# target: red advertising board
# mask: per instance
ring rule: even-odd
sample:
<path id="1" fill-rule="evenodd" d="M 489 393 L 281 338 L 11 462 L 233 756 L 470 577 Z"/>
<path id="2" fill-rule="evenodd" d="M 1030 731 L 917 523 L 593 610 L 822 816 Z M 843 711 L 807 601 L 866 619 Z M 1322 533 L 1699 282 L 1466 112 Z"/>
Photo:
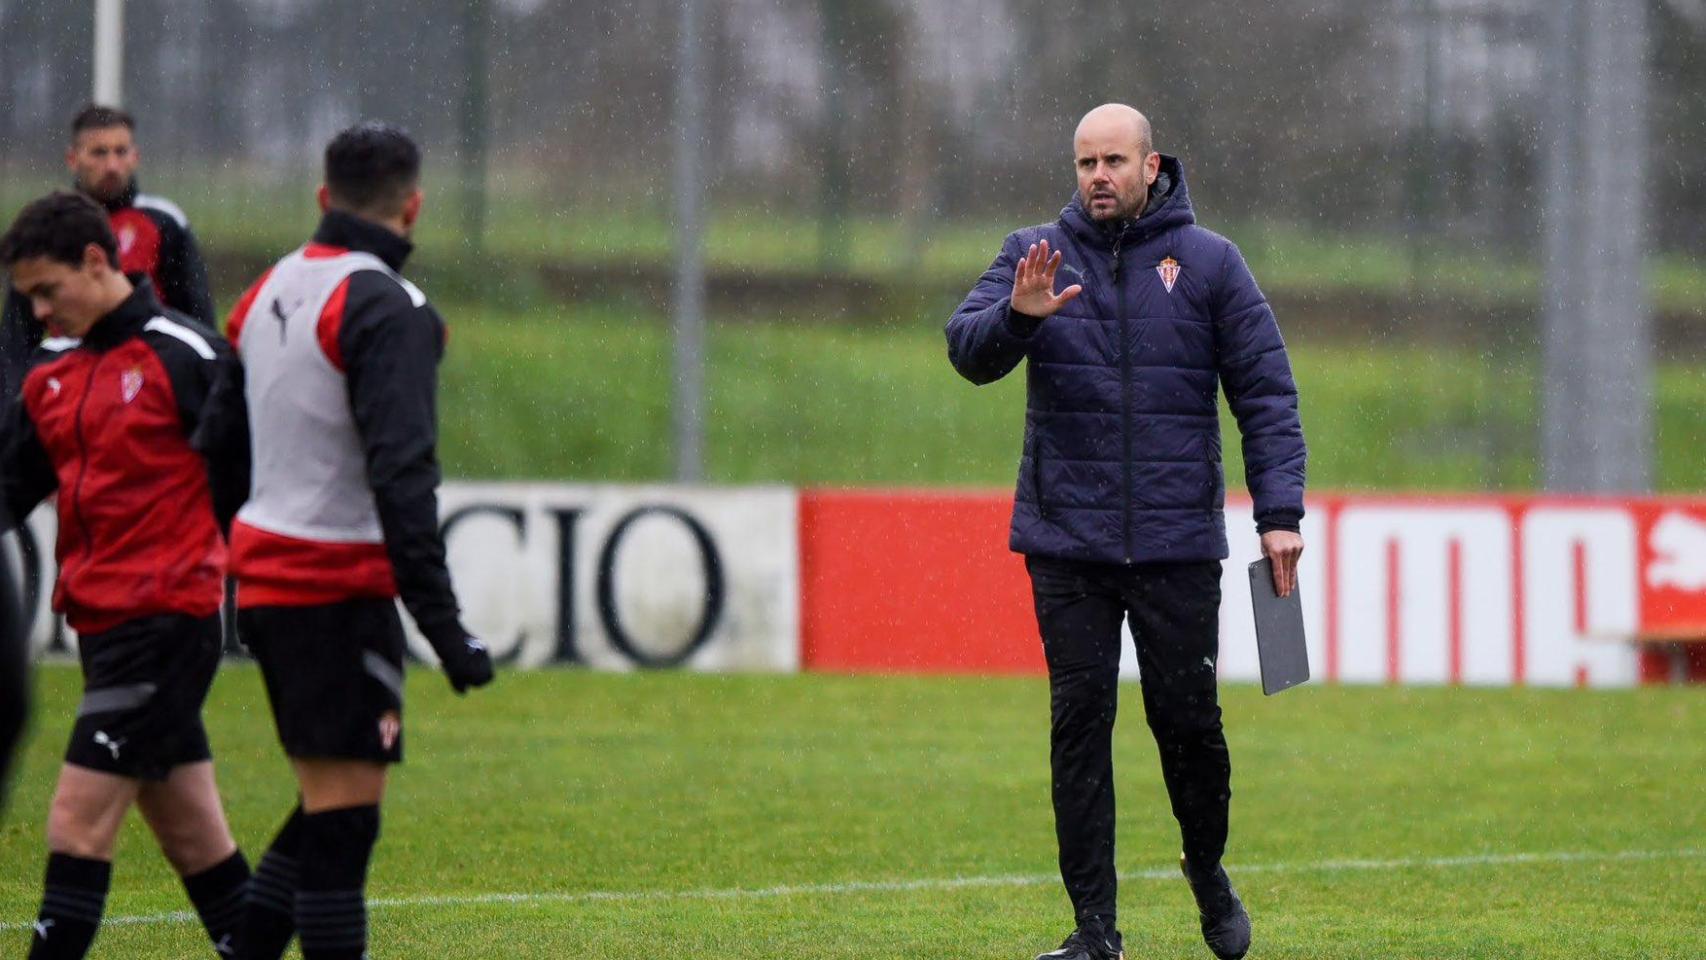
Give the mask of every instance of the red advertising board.
<path id="1" fill-rule="evenodd" d="M 802 668 L 810 670 L 937 673 L 1038 673 L 1044 670 L 1023 562 L 1006 547 L 1010 500 L 983 493 L 850 491 L 804 491 L 800 496 Z"/>
<path id="2" fill-rule="evenodd" d="M 1638 646 L 1637 640 L 1688 641 L 1706 637 L 1706 501 L 1670 499 L 1366 496 L 1312 498 L 1301 575 L 1312 662 L 1323 680 L 1362 683 L 1436 683 L 1618 686 L 1665 679 L 1677 672 L 1706 673 L 1697 643 L 1671 649 Z M 1044 670 L 1022 560 L 1007 551 L 1008 494 L 855 491 L 802 493 L 800 514 L 802 667 L 821 670 L 1012 673 Z M 1225 564 L 1221 670 L 1229 678 L 1254 679 L 1257 669 L 1241 567 L 1260 553 L 1247 502 L 1234 499 L 1227 508 L 1233 562 Z"/>

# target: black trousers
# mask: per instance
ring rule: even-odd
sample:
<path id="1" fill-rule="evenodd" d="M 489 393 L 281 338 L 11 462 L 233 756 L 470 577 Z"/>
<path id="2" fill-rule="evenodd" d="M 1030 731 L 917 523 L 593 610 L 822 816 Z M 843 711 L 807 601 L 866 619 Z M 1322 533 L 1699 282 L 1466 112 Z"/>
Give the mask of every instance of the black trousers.
<path id="1" fill-rule="evenodd" d="M 1095 916 L 1111 924 L 1116 916 L 1115 795 L 1111 746 L 1117 703 L 1122 621 L 1129 617 L 1141 673 L 1141 688 L 1147 720 L 1159 750 L 1163 777 L 1187 855 L 1194 867 L 1219 864 L 1227 837 L 1231 769 L 1217 698 L 1218 615 L 1221 567 L 1220 562 L 1132 565 L 1096 564 L 1031 557 L 1026 559 L 1050 677 L 1052 790 L 1061 874 L 1080 924 Z"/>
<path id="2" fill-rule="evenodd" d="M 0 551 L 0 814 L 4 811 L 6 793 L 14 752 L 20 741 L 27 721 L 28 679 L 29 662 L 22 604 L 22 585 L 7 555 Z M 4 512 L 0 509 L 0 531 L 8 528 Z"/>

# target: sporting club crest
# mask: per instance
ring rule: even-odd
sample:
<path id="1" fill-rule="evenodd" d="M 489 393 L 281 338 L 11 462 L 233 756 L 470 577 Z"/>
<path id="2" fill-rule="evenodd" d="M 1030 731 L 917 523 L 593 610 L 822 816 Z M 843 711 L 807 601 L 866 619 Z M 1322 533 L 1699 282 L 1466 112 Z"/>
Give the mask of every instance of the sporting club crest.
<path id="1" fill-rule="evenodd" d="M 141 391 L 144 381 L 143 373 L 140 367 L 133 367 L 123 372 L 120 380 L 121 396 L 124 403 L 129 405 Z"/>
<path id="2" fill-rule="evenodd" d="M 137 231 L 133 226 L 127 225 L 119 230 L 117 235 L 121 256 L 129 254 L 134 247 L 137 236 Z"/>
<path id="3" fill-rule="evenodd" d="M 1180 273 L 1180 264 L 1171 257 L 1167 257 L 1158 264 L 1156 268 L 1167 292 L 1171 294 Z"/>
<path id="4" fill-rule="evenodd" d="M 389 751 L 398 740 L 401 732 L 400 715 L 395 711 L 386 711 L 380 717 L 378 726 L 382 749 Z"/>

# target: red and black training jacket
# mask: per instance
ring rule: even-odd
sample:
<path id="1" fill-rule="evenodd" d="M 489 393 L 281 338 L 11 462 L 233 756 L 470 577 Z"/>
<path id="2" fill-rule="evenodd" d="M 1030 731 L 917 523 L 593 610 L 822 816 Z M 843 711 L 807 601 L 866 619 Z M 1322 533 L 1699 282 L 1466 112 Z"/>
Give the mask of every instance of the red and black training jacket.
<path id="1" fill-rule="evenodd" d="M 302 606 L 334 603 L 347 599 L 400 597 L 423 634 L 438 646 L 467 637 L 447 567 L 436 496 L 442 473 L 437 458 L 437 375 L 448 335 L 444 320 L 423 296 L 416 302 L 397 278 L 373 269 L 352 273 L 331 293 L 317 322 L 317 339 L 326 360 L 341 373 L 384 543 L 338 543 L 284 536 L 247 526 L 240 516 L 232 527 L 233 575 L 238 581 L 238 606 Z M 335 257 L 353 251 L 374 255 L 393 271 L 400 271 L 413 248 L 409 241 L 378 224 L 338 211 L 329 211 L 303 252 L 306 257 Z M 270 270 L 251 285 L 232 312 L 226 332 L 240 352 L 245 336 L 274 336 L 274 317 L 250 312 L 271 274 Z M 244 407 L 239 418 L 249 423 L 255 445 L 268 443 L 266 428 Z M 232 400 L 242 403 L 242 391 L 231 391 Z"/>
<path id="2" fill-rule="evenodd" d="M 0 464 L 0 489 L 6 514 L 20 519 L 57 490 L 59 577 L 53 603 L 78 633 L 100 633 L 139 617 L 176 613 L 208 617 L 220 609 L 227 551 L 222 530 L 246 493 L 248 465 L 247 437 L 210 415 L 209 395 L 236 376 L 235 355 L 213 329 L 161 305 L 145 283 L 79 340 L 44 340 L 25 375 L 20 402 L 13 405 Z"/>

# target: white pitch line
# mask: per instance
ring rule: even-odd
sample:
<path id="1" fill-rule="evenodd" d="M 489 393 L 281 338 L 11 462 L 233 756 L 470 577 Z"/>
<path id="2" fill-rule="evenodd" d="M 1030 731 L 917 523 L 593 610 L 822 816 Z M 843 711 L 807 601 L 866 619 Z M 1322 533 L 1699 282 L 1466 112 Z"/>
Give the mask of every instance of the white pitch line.
<path id="1" fill-rule="evenodd" d="M 369 899 L 369 908 L 395 908 L 560 903 L 610 903 L 711 900 L 767 899 L 800 896 L 828 896 L 867 893 L 887 893 L 1048 885 L 1060 882 L 1056 874 L 1034 874 L 877 881 L 669 891 L 592 891 L 549 893 L 502 893 Z M 1612 852 L 1566 851 L 1392 859 L 1343 859 L 1306 862 L 1229 865 L 1231 875 L 1403 870 L 1562 863 L 1598 863 L 1706 858 L 1706 849 L 1682 849 L 1670 851 L 1628 851 Z M 195 923 L 196 915 L 185 910 L 162 913 L 107 917 L 103 923 L 116 926 Z M 1130 881 L 1168 880 L 1179 877 L 1177 868 L 1158 868 L 1120 873 L 1120 879 Z M 30 929 L 30 922 L 0 922 L 0 932 Z"/>

